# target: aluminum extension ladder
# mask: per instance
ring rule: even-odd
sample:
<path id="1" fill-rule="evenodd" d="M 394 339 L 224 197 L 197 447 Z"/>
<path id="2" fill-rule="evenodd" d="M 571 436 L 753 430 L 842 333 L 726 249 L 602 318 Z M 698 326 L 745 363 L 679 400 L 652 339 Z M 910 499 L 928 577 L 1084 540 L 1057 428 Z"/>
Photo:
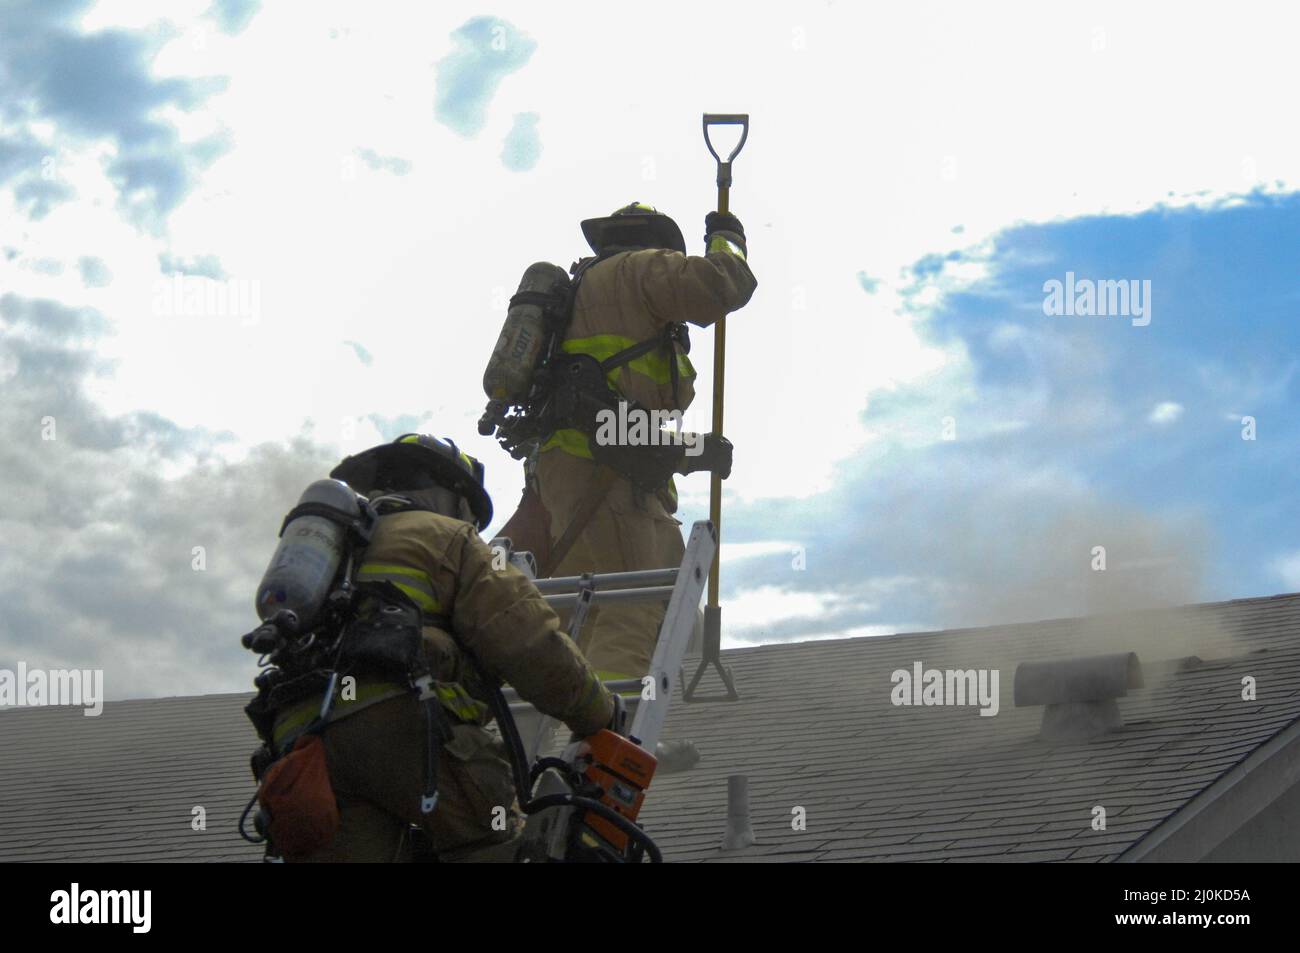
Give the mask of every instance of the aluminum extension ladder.
<path id="1" fill-rule="evenodd" d="M 681 566 L 661 569 L 536 579 L 532 553 L 510 552 L 507 538 L 493 539 L 492 546 L 504 546 L 512 563 L 528 574 L 553 609 L 573 609 L 568 632 L 575 642 L 592 603 L 610 604 L 669 600 L 648 673 L 645 678 L 604 682 L 609 691 L 623 694 L 629 713 L 628 737 L 653 755 L 677 682 L 682 680 L 682 664 L 696 626 L 698 610 L 717 545 L 714 524 L 706 520 L 692 524 Z M 520 731 L 529 765 L 550 746 L 559 723 L 521 699 L 513 688 L 503 691 Z"/>
<path id="2" fill-rule="evenodd" d="M 536 579 L 531 553 L 511 553 L 510 560 L 531 578 L 553 609 L 572 608 L 568 634 L 576 640 L 592 602 L 599 598 L 601 604 L 668 600 L 649 671 L 644 678 L 604 682 L 607 689 L 623 696 L 629 717 L 628 738 L 654 755 L 676 682 L 685 680 L 681 667 L 696 625 L 698 609 L 717 546 L 716 527 L 708 520 L 693 523 L 681 566 L 652 570 Z M 554 807 L 528 816 L 520 850 L 536 859 L 565 860 L 570 826 L 576 807 Z M 503 691 L 522 739 L 527 762 L 532 765 L 540 753 L 550 748 L 559 723 L 522 700 L 513 688 Z M 570 789 L 553 768 L 542 772 L 535 789 L 536 798 L 565 793 Z M 562 756 L 567 762 L 574 756 L 578 745 L 570 743 Z M 505 544 L 500 538 L 493 545 Z"/>

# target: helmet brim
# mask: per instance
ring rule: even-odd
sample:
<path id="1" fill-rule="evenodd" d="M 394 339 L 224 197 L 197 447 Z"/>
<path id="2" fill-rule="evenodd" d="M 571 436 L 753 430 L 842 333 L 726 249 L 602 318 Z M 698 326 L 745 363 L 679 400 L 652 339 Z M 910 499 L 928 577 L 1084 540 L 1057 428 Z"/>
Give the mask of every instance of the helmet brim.
<path id="1" fill-rule="evenodd" d="M 635 235 L 640 240 L 626 244 L 639 244 L 645 247 L 666 248 L 685 254 L 686 248 L 681 230 L 669 216 L 660 214 L 608 216 L 581 221 L 582 232 L 592 250 L 598 255 L 611 244 L 623 244 L 623 242 L 611 242 L 610 235 Z"/>

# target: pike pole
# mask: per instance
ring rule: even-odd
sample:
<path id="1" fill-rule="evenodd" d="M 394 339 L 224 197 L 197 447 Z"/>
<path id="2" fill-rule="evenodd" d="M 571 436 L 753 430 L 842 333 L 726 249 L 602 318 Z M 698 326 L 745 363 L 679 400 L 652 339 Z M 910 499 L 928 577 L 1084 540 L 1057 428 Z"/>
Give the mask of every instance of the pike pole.
<path id="1" fill-rule="evenodd" d="M 684 687 L 683 696 L 686 701 L 735 700 L 739 698 L 730 674 L 720 663 L 721 609 L 719 602 L 720 577 L 722 478 L 716 473 L 712 473 L 710 485 L 710 518 L 717 534 L 718 544 L 710 571 L 704 621 L 703 658 L 689 685 Z M 732 163 L 748 139 L 749 114 L 707 114 L 703 115 L 703 129 L 706 145 L 717 164 L 717 212 L 729 213 L 729 192 L 732 182 Z M 712 434 L 723 435 L 726 319 L 724 315 L 715 324 L 713 376 Z M 741 125 L 741 137 L 725 161 L 719 156 L 710 139 L 710 127 L 719 125 Z M 711 666 L 717 671 L 726 689 L 726 695 L 704 697 L 695 695 L 695 689 L 706 669 Z"/>

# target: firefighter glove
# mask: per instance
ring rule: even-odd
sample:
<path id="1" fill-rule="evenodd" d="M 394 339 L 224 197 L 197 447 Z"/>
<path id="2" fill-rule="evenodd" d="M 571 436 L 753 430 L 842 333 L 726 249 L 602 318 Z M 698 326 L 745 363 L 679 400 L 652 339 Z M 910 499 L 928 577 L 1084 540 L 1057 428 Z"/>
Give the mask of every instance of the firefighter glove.
<path id="1" fill-rule="evenodd" d="M 724 437 L 714 434 L 696 435 L 697 441 L 694 446 L 688 446 L 683 456 L 680 473 L 687 474 L 700 471 L 716 472 L 722 479 L 729 478 L 732 466 L 734 449 L 732 443 Z"/>
<path id="2" fill-rule="evenodd" d="M 729 213 L 713 211 L 706 216 L 705 229 L 705 240 L 706 252 L 721 251 L 729 251 L 727 243 L 738 248 L 742 257 L 747 257 L 747 248 L 743 226 L 737 217 Z"/>

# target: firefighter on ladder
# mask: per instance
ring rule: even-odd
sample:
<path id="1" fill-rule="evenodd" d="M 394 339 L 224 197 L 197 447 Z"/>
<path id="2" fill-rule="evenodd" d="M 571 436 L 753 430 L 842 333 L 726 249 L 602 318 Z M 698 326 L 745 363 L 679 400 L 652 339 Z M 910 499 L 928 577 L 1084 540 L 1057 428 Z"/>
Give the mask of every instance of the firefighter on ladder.
<path id="1" fill-rule="evenodd" d="M 584 220 L 581 230 L 597 257 L 582 273 L 563 349 L 568 354 L 589 354 L 602 362 L 629 348 L 658 339 L 662 344 L 609 371 L 609 385 L 622 397 L 649 411 L 685 412 L 694 397 L 695 372 L 687 356 L 686 323 L 705 328 L 748 303 L 757 285 L 747 262 L 743 227 L 733 214 L 710 212 L 706 219 L 705 255 L 687 256 L 682 233 L 672 219 L 649 206 L 635 202 L 606 217 Z M 631 466 L 638 480 L 603 464 L 594 434 L 563 428 L 549 435 L 527 469 L 524 501 L 501 534 L 518 539 L 538 538 L 540 521 L 551 552 L 543 576 L 617 572 L 679 566 L 684 553 L 673 475 L 709 470 L 726 478 L 732 466 L 732 446 L 721 434 L 689 435 L 666 466 L 663 454 L 644 454 Z M 597 599 L 577 643 L 603 680 L 639 678 L 649 670 L 663 613 L 660 605 L 600 606 Z M 623 462 L 638 448 L 621 448 Z"/>

